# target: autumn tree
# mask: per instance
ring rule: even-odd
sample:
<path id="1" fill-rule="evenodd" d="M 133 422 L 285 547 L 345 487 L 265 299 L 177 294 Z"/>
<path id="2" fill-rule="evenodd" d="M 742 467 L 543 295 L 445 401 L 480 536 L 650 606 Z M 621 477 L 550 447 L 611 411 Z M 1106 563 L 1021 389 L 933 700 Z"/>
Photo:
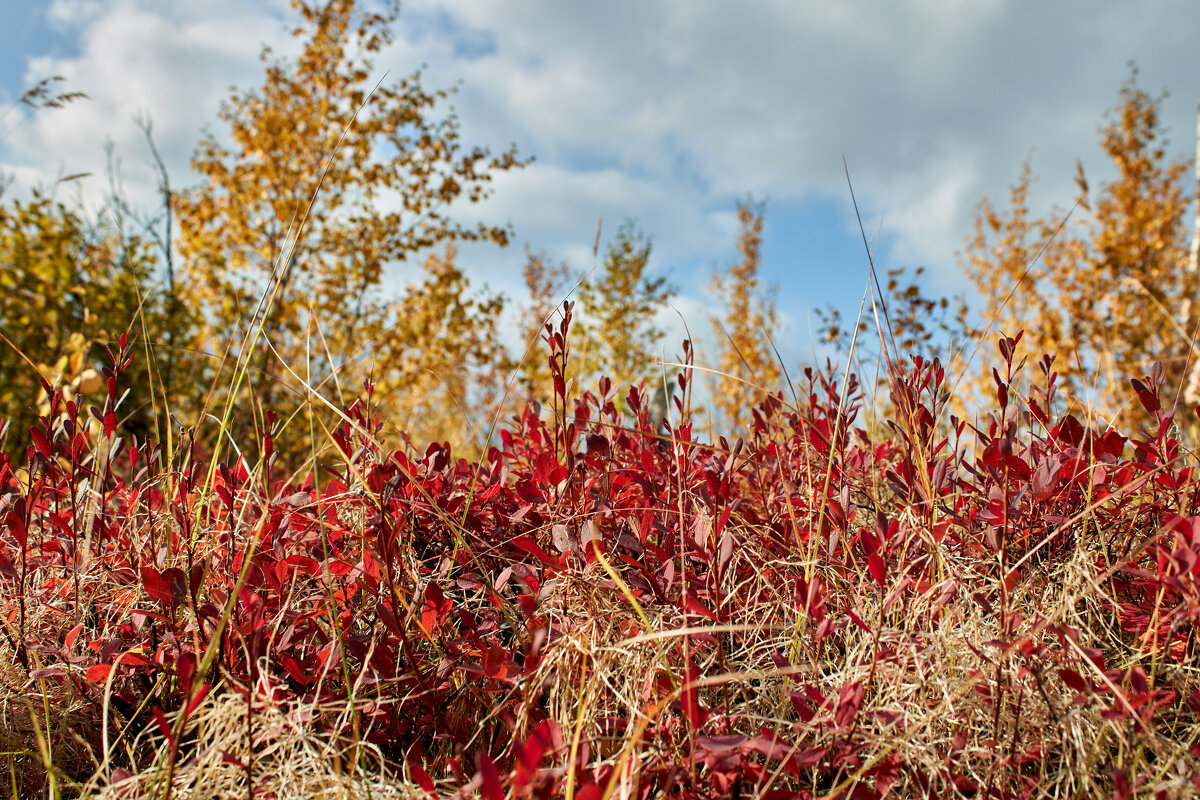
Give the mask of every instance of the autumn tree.
<path id="1" fill-rule="evenodd" d="M 1026 353 L 1059 352 L 1056 369 L 1078 397 L 1088 376 L 1099 373 L 1099 398 L 1113 411 L 1127 398 L 1128 379 L 1146 374 L 1153 360 L 1163 362 L 1169 387 L 1180 386 L 1196 312 L 1181 315 L 1181 300 L 1194 296 L 1199 286 L 1196 274 L 1186 268 L 1188 256 L 1185 219 L 1188 202 L 1181 184 L 1189 166 L 1185 160 L 1168 161 L 1159 119 L 1161 102 L 1136 87 L 1136 73 L 1121 87 L 1117 109 L 1108 113 L 1101 129 L 1101 148 L 1116 167 L 1116 178 L 1091 192 L 1081 164 L 1077 164 L 1078 201 L 1069 222 L 1061 209 L 1040 220 L 1029 214 L 1030 169 L 1027 164 L 1012 191 L 1010 212 L 1003 214 L 984 199 L 977 212 L 975 235 L 969 239 L 963 258 L 967 273 L 983 298 L 983 318 L 991 327 L 991 338 L 1025 329 Z"/>
<path id="2" fill-rule="evenodd" d="M 779 318 L 772 296 L 776 290 L 760 283 L 762 234 L 764 206 L 748 198 L 737 205 L 737 213 L 740 229 L 737 245 L 739 259 L 727 269 L 714 271 L 711 283 L 711 291 L 725 309 L 724 320 L 713 316 L 712 323 L 720 347 L 716 368 L 720 371 L 713 402 L 715 408 L 730 427 L 744 427 L 749 421 L 751 408 L 768 392 L 777 391 L 782 372 L 769 338 L 779 331 Z"/>
<path id="3" fill-rule="evenodd" d="M 139 356 L 126 380 L 132 395 L 120 411 L 125 431 L 145 436 L 155 432 L 155 413 L 151 399 L 158 388 L 145 343 L 163 340 L 171 327 L 186 324 L 184 318 L 165 315 L 164 295 L 156 284 L 156 259 L 147 240 L 117 231 L 103 216 L 93 220 L 36 190 L 28 201 L 14 200 L 0 207 L 0 329 L 8 343 L 0 342 L 0 416 L 10 422 L 5 446 L 17 449 L 28 441 L 28 429 L 36 413 L 48 411 L 39 375 L 53 388 L 63 388 L 66 399 L 83 399 L 100 390 L 99 370 L 109 365 L 103 347 L 122 333 L 131 331 Z"/>
<path id="4" fill-rule="evenodd" d="M 605 374 L 619 385 L 648 379 L 651 386 L 661 382 L 661 373 L 655 374 L 652 366 L 663 357 L 659 349 L 664 332 L 654 324 L 655 317 L 675 293 L 665 276 L 652 276 L 650 268 L 652 242 L 631 219 L 623 224 L 607 248 L 603 263 L 595 273 L 585 278 L 579 286 L 578 299 L 583 311 L 578 322 L 574 348 L 580 359 L 580 376 L 596 378 Z"/>
<path id="5" fill-rule="evenodd" d="M 468 451 L 480 442 L 513 365 L 498 336 L 498 321 L 504 308 L 503 296 L 486 293 L 476 296 L 469 294 L 470 283 L 456 262 L 457 250 L 453 242 L 446 242 L 442 252 L 430 254 L 423 264 L 423 280 L 409 288 L 402 297 L 372 311 L 379 319 L 367 318 L 368 325 L 383 332 L 370 345 L 368 362 L 380 371 L 375 395 L 389 412 L 390 423 L 416 442 L 451 440 L 467 446 Z M 395 353 L 402 357 L 397 363 L 385 360 Z"/>
<path id="6" fill-rule="evenodd" d="M 186 295 L 208 323 L 196 343 L 213 351 L 215 342 L 227 343 L 231 363 L 248 365 L 257 396 L 268 407 L 279 400 L 277 384 L 305 394 L 291 371 L 310 386 L 326 385 L 332 376 L 352 391 L 364 377 L 413 360 L 409 347 L 438 349 L 443 363 L 467 362 L 472 344 L 434 336 L 434 331 L 391 335 L 395 311 L 407 305 L 390 305 L 383 286 L 387 267 L 446 242 L 479 240 L 505 245 L 510 235 L 506 226 L 460 224 L 450 216 L 456 203 L 484 200 L 494 174 L 523 165 L 513 147 L 495 156 L 488 149 L 463 145 L 456 115 L 440 113 L 450 90 L 426 90 L 419 71 L 396 82 L 375 84 L 373 57 L 390 43 L 399 8 L 394 4 L 381 14 L 360 10 L 352 0 L 311 3 L 294 1 L 302 22 L 292 32 L 304 42 L 298 58 L 281 60 L 265 49 L 266 78 L 257 90 L 235 91 L 218 116 L 229 128 L 226 141 L 211 134 L 200 144 L 191 165 L 205 180 L 177 200 Z M 428 294 L 417 288 L 415 296 L 445 299 L 451 306 L 429 312 L 436 316 L 461 312 L 459 291 Z M 495 306 L 484 300 L 471 313 L 489 313 Z M 460 274 L 448 281 L 456 287 L 466 285 Z"/>

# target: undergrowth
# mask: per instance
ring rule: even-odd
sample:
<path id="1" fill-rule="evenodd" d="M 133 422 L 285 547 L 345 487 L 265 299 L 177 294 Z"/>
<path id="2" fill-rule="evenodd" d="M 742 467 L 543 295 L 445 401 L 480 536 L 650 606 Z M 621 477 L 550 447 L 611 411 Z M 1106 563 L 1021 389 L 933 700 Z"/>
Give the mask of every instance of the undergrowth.
<path id="1" fill-rule="evenodd" d="M 690 367 L 679 372 L 668 419 L 652 419 L 644 389 L 600 384 L 576 396 L 566 382 L 570 306 L 545 330 L 555 392 L 508 421 L 483 459 L 471 463 L 436 441 L 422 453 L 383 450 L 369 386 L 342 415 L 317 463 L 291 472 L 272 457 L 276 427 L 219 464 L 196 443 L 165 456 L 156 443 L 123 435 L 117 423 L 123 376 L 133 357 L 125 337 L 111 354 L 98 406 L 54 394 L 21 462 L 0 455 L 0 581 L 4 585 L 0 701 L 4 779 L 11 797 L 198 798 L 204 797 L 763 798 L 1181 798 L 1200 792 L 1200 643 L 1200 525 L 1194 457 L 1180 442 L 1159 372 L 1130 383 L 1151 426 L 1124 433 L 1059 410 L 1052 357 L 1026 368 L 1017 338 L 1000 338 L 993 407 L 976 426 L 951 416 L 944 367 L 918 358 L 892 371 L 886 430 L 872 434 L 858 420 L 865 403 L 860 383 L 832 368 L 806 371 L 795 396 L 767 395 L 753 410 L 753 426 L 731 440 L 697 441 L 690 412 Z"/>

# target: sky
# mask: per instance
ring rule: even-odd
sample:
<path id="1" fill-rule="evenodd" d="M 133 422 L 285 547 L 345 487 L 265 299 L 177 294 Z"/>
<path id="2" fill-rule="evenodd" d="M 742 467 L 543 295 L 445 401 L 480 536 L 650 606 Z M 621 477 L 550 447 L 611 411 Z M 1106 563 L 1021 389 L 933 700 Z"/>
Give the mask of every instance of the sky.
<path id="1" fill-rule="evenodd" d="M 1200 91 L 1200 5 L 1192 0 L 1061 0 L 1051 3 L 992 0 L 747 0 L 608 0 L 600 4 L 543 0 L 411 0 L 402 5 L 395 44 L 376 60 L 376 73 L 397 79 L 424 65 L 425 86 L 460 86 L 452 101 L 466 142 L 503 150 L 511 143 L 536 160 L 526 169 L 498 176 L 490 200 L 464 211 L 464 218 L 511 223 L 516 237 L 508 249 L 465 247 L 459 261 L 473 281 L 521 301 L 524 247 L 588 270 L 598 221 L 606 239 L 629 217 L 653 238 L 652 269 L 667 275 L 679 291 L 665 319 L 676 351 L 683 320 L 696 337 L 700 363 L 711 350 L 709 276 L 736 258 L 736 201 L 749 196 L 767 202 L 762 270 L 783 320 L 774 338 L 789 367 L 816 355 L 814 310 L 831 306 L 854 318 L 868 277 L 865 249 L 848 188 L 847 169 L 879 269 L 926 267 L 928 293 L 952 295 L 968 289 L 957 259 L 982 195 L 1003 202 L 1025 159 L 1033 154 L 1035 215 L 1071 204 L 1075 158 L 1082 160 L 1093 186 L 1112 174 L 1097 146 L 1098 127 L 1136 63 L 1139 86 L 1156 96 L 1166 91 L 1163 116 L 1172 155 L 1191 156 Z M 59 175 L 93 174 L 56 190 L 94 203 L 105 191 L 105 141 L 112 141 L 130 198 L 151 208 L 156 177 L 134 118 L 148 117 L 175 186 L 192 184 L 188 160 L 206 126 L 220 134 L 215 112 L 231 86 L 250 88 L 262 83 L 261 46 L 286 54 L 297 49 L 286 28 L 295 18 L 286 0 L 210 0 L 196 4 L 153 0 L 54 0 L 0 3 L 0 114 L 37 80 L 57 74 L 91 99 L 30 116 L 18 107 L 0 121 L 0 171 L 12 178 L 11 193 L 52 186 Z"/>

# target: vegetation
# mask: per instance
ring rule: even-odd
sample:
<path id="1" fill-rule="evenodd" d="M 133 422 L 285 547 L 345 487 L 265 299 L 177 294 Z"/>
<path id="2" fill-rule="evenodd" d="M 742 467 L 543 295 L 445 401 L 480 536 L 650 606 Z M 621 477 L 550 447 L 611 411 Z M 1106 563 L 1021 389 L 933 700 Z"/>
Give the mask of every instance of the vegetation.
<path id="1" fill-rule="evenodd" d="M 1101 129 L 1101 148 L 1116 168 L 1117 177 L 1092 193 L 1081 164 L 1077 164 L 1078 199 L 1070 213 L 1059 209 L 1042 219 L 1031 218 L 1028 204 L 1033 175 L 1028 161 L 1011 193 L 1011 209 L 1004 215 L 984 199 L 964 256 L 966 271 L 984 300 L 980 311 L 995 331 L 1028 329 L 1034 351 L 1071 354 L 1061 365 L 1065 389 L 1080 398 L 1090 389 L 1094 404 L 1112 416 L 1125 404 L 1126 378 L 1143 374 L 1155 360 L 1163 365 L 1168 386 L 1182 387 L 1200 312 L 1189 300 L 1200 290 L 1200 273 L 1189 267 L 1186 222 L 1189 200 L 1182 184 L 1191 164 L 1184 160 L 1169 161 L 1159 122 L 1160 103 L 1136 86 L 1136 72 L 1120 90 L 1120 103 Z M 1090 375 L 1095 385 L 1084 386 Z"/>
<path id="2" fill-rule="evenodd" d="M 29 430 L 37 414 L 48 414 L 48 390 L 59 389 L 80 402 L 103 385 L 97 357 L 117 335 L 132 328 L 138 332 L 140 342 L 164 343 L 187 328 L 189 317 L 180 310 L 169 315 L 170 295 L 157 284 L 153 242 L 124 232 L 103 218 L 94 221 L 43 194 L 35 193 L 30 200 L 0 205 L 0 333 L 5 339 L 0 348 L 0 411 L 10 424 L 3 439 L 9 450 L 18 452 L 30 443 Z M 137 390 L 137 399 L 124 406 L 121 423 L 126 431 L 142 436 L 155 433 L 154 393 L 155 375 L 145 350 L 127 378 L 127 387 Z"/>
<path id="3" fill-rule="evenodd" d="M 714 317 L 712 323 L 721 346 L 717 361 L 719 372 L 713 407 L 722 417 L 729 429 L 739 429 L 748 422 L 746 417 L 756 398 L 776 391 L 781 377 L 781 369 L 769 335 L 779 327 L 779 317 L 770 295 L 775 292 L 759 285 L 764 208 L 748 199 L 738 205 L 739 234 L 738 247 L 740 259 L 726 271 L 715 271 L 712 280 L 713 293 L 726 309 L 724 321 Z"/>
<path id="4" fill-rule="evenodd" d="M 714 279 L 723 343 L 714 363 L 722 388 L 707 419 L 690 402 L 697 358 L 690 341 L 666 360 L 655 320 L 674 290 L 650 267 L 651 239 L 628 222 L 591 274 L 528 254 L 523 329 L 531 351 L 513 356 L 499 346 L 502 297 L 471 293 L 455 243 L 508 237 L 507 229 L 454 223 L 454 201 L 484 196 L 488 176 L 521 162 L 460 147 L 456 122 L 427 116 L 445 94 L 425 92 L 418 77 L 372 92 L 362 54 L 379 52 L 393 19 L 337 1 L 297 5 L 305 47 L 295 63 L 269 62 L 265 85 L 225 108 L 236 149 L 205 141 L 196 162 L 207 182 L 167 201 L 180 223 L 181 278 L 158 278 L 161 243 L 131 235 L 117 214 L 95 224 L 43 195 L 0 208 L 1 401 L 12 424 L 0 460 L 0 757 L 7 795 L 15 797 L 778 798 L 1183 798 L 1200 794 L 1200 477 L 1178 396 L 1191 308 L 1163 313 L 1195 277 L 1183 258 L 1183 170 L 1157 145 L 1156 104 L 1129 83 L 1103 143 L 1124 171 L 1083 204 L 1087 225 L 1052 237 L 1051 221 L 1029 221 L 1027 168 L 1007 216 L 985 203 L 966 257 L 996 324 L 1013 336 L 949 327 L 950 305 L 894 271 L 878 287 L 880 384 L 890 396 L 873 407 L 852 368 L 800 369 L 789 386 L 768 339 L 779 319 L 760 278 L 763 205 L 739 203 L 739 261 Z M 954 413 L 956 376 L 942 363 L 966 342 L 986 348 L 990 382 L 967 422 Z M 1092 369 L 1110 372 L 1105 396 L 1137 408 L 1136 427 L 1101 423 L 1078 400 Z M 384 268 L 421 257 L 416 279 L 389 295 Z M 1104 339 L 1102 326 L 1143 336 L 1138 347 Z M 383 212 L 383 190 L 403 189 L 402 210 Z M 1029 312 L 1027 327 L 1004 300 L 1011 289 Z M 664 361 L 677 363 L 656 408 Z M 1028 268 L 1043 249 L 1052 277 Z"/>
<path id="5" fill-rule="evenodd" d="M 479 343 L 503 305 L 496 296 L 467 299 L 468 279 L 453 266 L 453 250 L 425 262 L 426 276 L 400 302 L 390 302 L 382 292 L 386 267 L 439 245 L 470 239 L 506 244 L 510 232 L 504 226 L 462 226 L 448 214 L 456 202 L 483 200 L 494 174 L 522 166 L 514 147 L 495 157 L 485 148 L 464 148 L 455 116 L 433 116 L 448 90 L 426 91 L 418 71 L 394 85 L 372 85 L 372 56 L 390 42 L 396 7 L 381 15 L 359 11 L 352 0 L 335 0 L 323 4 L 295 3 L 303 23 L 293 33 L 305 43 L 296 61 L 276 60 L 265 50 L 266 78 L 260 90 L 234 94 L 219 116 L 228 126 L 234 149 L 227 149 L 211 134 L 199 146 L 192 165 L 207 181 L 178 196 L 175 207 L 181 230 L 179 248 L 186 268 L 183 295 L 203 314 L 193 344 L 235 366 L 213 382 L 238 388 L 245 374 L 256 406 L 283 415 L 312 406 L 311 390 L 354 393 L 367 375 L 386 387 L 414 386 L 406 410 L 436 402 L 436 418 L 458 418 L 469 403 L 461 379 L 444 388 L 426 379 L 425 368 L 441 364 L 477 365 L 491 354 Z M 403 315 L 415 306 L 452 328 L 413 329 L 414 320 Z M 410 429 L 414 435 L 436 435 L 438 426 Z M 401 422 L 412 424 L 415 417 L 401 413 Z M 293 442 L 311 438 L 292 433 Z"/>
<path id="6" fill-rule="evenodd" d="M 663 358 L 660 348 L 664 332 L 655 325 L 655 315 L 665 308 L 675 290 L 663 276 L 652 277 L 650 273 L 651 242 L 633 221 L 627 221 L 620 228 L 607 249 L 603 263 L 596 271 L 583 277 L 578 290 L 580 304 L 588 314 L 581 322 L 582 334 L 580 343 L 581 375 L 593 379 L 607 373 L 618 384 L 656 378 L 652 366 Z"/>

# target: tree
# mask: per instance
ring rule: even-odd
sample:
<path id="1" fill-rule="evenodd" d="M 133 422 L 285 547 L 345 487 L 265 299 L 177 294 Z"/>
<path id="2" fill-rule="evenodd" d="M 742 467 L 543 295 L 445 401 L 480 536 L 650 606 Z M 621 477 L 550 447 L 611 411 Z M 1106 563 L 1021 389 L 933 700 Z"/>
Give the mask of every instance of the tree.
<path id="1" fill-rule="evenodd" d="M 651 367 L 662 357 L 657 348 L 664 334 L 654 323 L 655 315 L 668 304 L 675 291 L 665 276 L 651 277 L 649 267 L 652 243 L 630 219 L 622 225 L 607 249 L 603 265 L 597 277 L 584 279 L 578 289 L 579 302 L 584 312 L 578 325 L 579 334 L 572 338 L 581 363 L 579 375 L 594 378 L 606 375 L 619 385 L 655 378 Z"/>
<path id="2" fill-rule="evenodd" d="M 1103 382 L 1098 396 L 1111 412 L 1126 400 L 1128 379 L 1145 375 L 1154 359 L 1163 362 L 1169 386 L 1180 386 L 1197 314 L 1193 308 L 1180 315 L 1180 299 L 1194 296 L 1200 286 L 1195 273 L 1187 269 L 1186 216 L 1188 201 L 1181 186 L 1189 163 L 1167 160 L 1159 122 L 1161 99 L 1152 98 L 1136 86 L 1136 70 L 1120 91 L 1118 105 L 1101 128 L 1101 148 L 1116 166 L 1117 177 L 1092 194 L 1081 164 L 1077 163 L 1078 203 L 1070 223 L 1059 226 L 1066 213 L 1056 210 L 1046 219 L 1029 219 L 1028 197 L 1031 178 L 1028 162 L 1012 192 L 1011 213 L 1003 216 L 984 198 L 976 215 L 976 234 L 968 241 L 964 260 L 967 273 L 982 296 L 984 320 L 993 321 L 992 336 L 1026 330 L 1027 353 L 1057 352 L 1066 357 L 1056 362 L 1065 387 L 1080 396 L 1084 379 L 1098 371 Z"/>
<path id="3" fill-rule="evenodd" d="M 248 364 L 263 406 L 277 402 L 276 384 L 304 393 L 282 365 L 294 367 L 309 385 L 320 385 L 336 374 L 342 386 L 356 387 L 363 378 L 411 358 L 404 347 L 445 348 L 447 343 L 427 336 L 418 342 L 388 333 L 397 320 L 383 312 L 389 307 L 382 288 L 386 267 L 442 243 L 474 239 L 504 245 L 510 236 L 506 226 L 457 224 L 449 215 L 455 202 L 484 200 L 494 174 L 524 165 L 513 147 L 494 157 L 485 147 L 464 148 L 455 114 L 437 114 L 450 90 L 425 90 L 420 70 L 396 83 L 372 86 L 374 56 L 391 41 L 398 8 L 394 3 L 383 14 L 360 11 L 353 0 L 333 0 L 317 4 L 293 0 L 302 22 L 292 33 L 304 41 L 296 60 L 276 59 L 265 49 L 266 79 L 256 91 L 234 92 L 218 115 L 229 127 L 229 148 L 210 133 L 200 145 L 191 163 L 205 181 L 177 198 L 185 294 L 208 322 L 196 344 L 212 348 L 212 341 L 226 341 L 234 363 Z M 365 351 L 375 355 L 377 364 L 363 363 Z"/>
<path id="4" fill-rule="evenodd" d="M 162 339 L 172 326 L 183 327 L 187 321 L 164 314 L 164 299 L 155 282 L 156 263 L 151 243 L 135 236 L 123 235 L 102 219 L 91 223 L 80 214 L 36 191 L 27 203 L 17 200 L 0 207 L 0 315 L 0 330 L 13 346 L 0 342 L 0 416 L 11 422 L 5 444 L 11 451 L 29 442 L 28 430 L 35 414 L 48 412 L 38 375 L 28 366 L 31 361 L 50 386 L 63 389 L 67 400 L 99 392 L 98 370 L 108 365 L 102 348 L 124 331 L 132 331 L 132 339 L 143 344 L 143 331 L 151 343 Z M 145 436 L 155 431 L 153 407 L 149 399 L 156 388 L 151 366 L 144 357 L 136 360 L 124 386 L 134 390 L 123 412 L 125 431 Z"/>
<path id="5" fill-rule="evenodd" d="M 372 342 L 369 363 L 388 366 L 381 372 L 376 394 L 394 425 L 417 442 L 452 440 L 464 445 L 469 452 L 482 443 L 481 436 L 513 366 L 498 336 L 497 324 L 505 303 L 501 295 L 468 296 L 469 281 L 456 264 L 457 247 L 448 241 L 442 254 L 432 253 L 423 264 L 424 281 L 410 288 L 402 298 L 376 311 L 380 319 L 368 319 L 369 326 L 383 331 L 381 338 Z M 387 362 L 391 354 L 401 354 L 400 362 Z"/>
<path id="6" fill-rule="evenodd" d="M 737 427 L 748 424 L 751 408 L 768 392 L 775 391 L 781 377 L 781 370 L 768 338 L 779 330 L 779 318 L 772 296 L 777 290 L 761 286 L 759 278 L 764 205 L 748 199 L 738 203 L 737 212 L 740 229 L 737 247 L 741 257 L 726 272 L 714 271 L 711 284 L 712 292 L 725 307 L 724 321 L 714 316 L 712 322 L 720 347 L 717 363 L 720 373 L 713 402 L 715 407 L 729 426 Z"/>

